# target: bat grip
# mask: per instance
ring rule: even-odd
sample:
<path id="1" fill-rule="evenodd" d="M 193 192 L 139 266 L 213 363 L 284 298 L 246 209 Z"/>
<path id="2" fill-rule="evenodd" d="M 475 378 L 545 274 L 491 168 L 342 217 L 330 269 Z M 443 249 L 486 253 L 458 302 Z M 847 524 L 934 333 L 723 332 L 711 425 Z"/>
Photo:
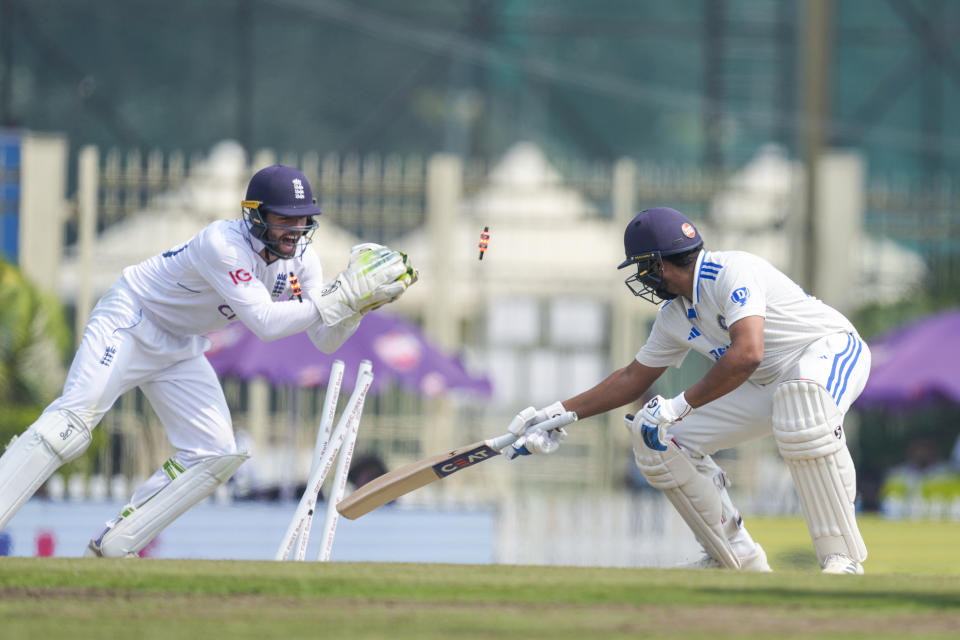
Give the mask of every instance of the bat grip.
<path id="1" fill-rule="evenodd" d="M 561 428 L 577 420 L 577 416 L 575 412 L 567 411 L 555 417 L 533 426 L 539 430 L 549 431 Z M 507 433 L 487 441 L 488 446 L 498 451 L 500 451 L 516 442 L 520 436 L 512 433 Z"/>
<path id="2" fill-rule="evenodd" d="M 518 435 L 511 433 L 506 433 L 498 437 L 486 441 L 489 447 L 499 452 L 511 445 L 519 439 Z"/>

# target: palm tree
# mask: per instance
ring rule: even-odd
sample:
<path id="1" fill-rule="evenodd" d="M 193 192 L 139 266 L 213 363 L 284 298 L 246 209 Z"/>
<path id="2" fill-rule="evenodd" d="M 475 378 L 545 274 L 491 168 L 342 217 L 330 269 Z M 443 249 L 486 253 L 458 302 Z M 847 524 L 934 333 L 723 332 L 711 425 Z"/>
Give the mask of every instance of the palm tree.
<path id="1" fill-rule="evenodd" d="M 72 343 L 72 336 L 61 304 L 57 299 L 36 287 L 17 267 L 0 259 L 0 439 L 0 446 L 11 436 L 22 431 L 59 392 L 64 376 L 63 361 Z"/>

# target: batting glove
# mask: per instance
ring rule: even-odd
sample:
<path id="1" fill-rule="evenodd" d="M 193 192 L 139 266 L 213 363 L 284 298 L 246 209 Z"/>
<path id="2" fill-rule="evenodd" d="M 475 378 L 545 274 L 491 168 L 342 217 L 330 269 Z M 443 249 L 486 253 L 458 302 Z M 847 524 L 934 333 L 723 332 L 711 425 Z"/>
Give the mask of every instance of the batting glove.
<path id="1" fill-rule="evenodd" d="M 665 451 L 667 447 L 662 442 L 661 435 L 666 437 L 666 427 L 655 425 L 644 424 L 641 420 L 640 415 L 626 414 L 624 418 L 625 425 L 630 433 L 636 447 L 640 441 L 646 446 L 651 449 L 659 451 Z M 663 434 L 661 434 L 661 428 L 663 429 Z"/>
<path id="2" fill-rule="evenodd" d="M 668 426 L 683 419 L 693 409 L 686 400 L 684 392 L 671 399 L 667 399 L 657 395 L 646 404 L 640 413 L 640 419 L 644 424 L 660 426 Z"/>
<path id="3" fill-rule="evenodd" d="M 508 431 L 516 435 L 522 436 L 534 426 L 549 419 L 563 414 L 566 410 L 560 401 L 538 410 L 531 406 L 524 409 L 517 414 L 508 426 Z"/>
<path id="4" fill-rule="evenodd" d="M 566 430 L 562 428 L 546 431 L 534 427 L 512 445 L 502 452 L 509 461 L 519 456 L 537 454 L 549 454 L 556 451 L 567 436 Z"/>
<path id="5" fill-rule="evenodd" d="M 625 424 L 635 439 L 639 438 L 650 449 L 662 451 L 667 449 L 662 443 L 668 427 L 689 414 L 692 409 L 687 402 L 683 393 L 671 399 L 666 399 L 659 395 L 652 398 L 636 416 L 629 414 L 625 415 Z"/>

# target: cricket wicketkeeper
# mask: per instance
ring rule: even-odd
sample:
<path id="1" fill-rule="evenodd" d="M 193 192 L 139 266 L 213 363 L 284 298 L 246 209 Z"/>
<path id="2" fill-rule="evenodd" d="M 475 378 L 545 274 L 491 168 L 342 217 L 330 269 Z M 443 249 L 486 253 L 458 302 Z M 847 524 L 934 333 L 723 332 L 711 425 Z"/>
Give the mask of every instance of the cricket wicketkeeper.
<path id="1" fill-rule="evenodd" d="M 742 251 L 706 251 L 698 231 L 682 213 L 662 206 L 639 213 L 627 226 L 624 238 L 626 258 L 618 268 L 636 265 L 637 272 L 625 281 L 634 294 L 660 306 L 650 337 L 630 364 L 614 373 L 590 390 L 540 410 L 528 407 L 511 422 L 511 431 L 523 435 L 506 455 L 554 452 L 566 433 L 536 429 L 537 424 L 566 410 L 585 418 L 637 401 L 669 366 L 679 366 L 691 349 L 715 363 L 702 379 L 673 398 L 655 397 L 635 416 L 626 415 L 626 425 L 632 436 L 636 464 L 652 487 L 662 490 L 694 533 L 707 554 L 693 567 L 770 571 L 764 550 L 752 539 L 727 492 L 728 476 L 709 456 L 748 440 L 772 434 L 792 476 L 823 573 L 862 574 L 867 552 L 854 515 L 855 471 L 845 440 L 843 417 L 864 387 L 870 370 L 870 352 L 850 322 L 839 312 L 811 296 L 765 260 Z"/>
<path id="2" fill-rule="evenodd" d="M 249 456 L 237 451 L 228 406 L 216 375 L 203 353 L 211 346 L 204 334 L 238 321 L 267 341 L 306 331 L 318 349 L 332 354 L 356 329 L 364 313 L 397 299 L 418 277 L 404 254 L 379 245 L 365 244 L 352 248 L 347 268 L 330 281 L 324 282 L 321 265 L 310 243 L 320 213 L 305 175 L 292 167 L 277 165 L 257 171 L 248 185 L 240 219 L 213 222 L 186 243 L 126 269 L 92 311 L 60 397 L 44 410 L 40 418 L 8 446 L 0 461 L 0 530 L 57 468 L 81 455 L 91 443 L 91 432 L 120 395 L 136 386 L 142 390 L 163 424 L 176 453 L 134 492 L 129 504 L 89 544 L 87 556 L 133 557 L 166 526 L 228 479 Z"/>

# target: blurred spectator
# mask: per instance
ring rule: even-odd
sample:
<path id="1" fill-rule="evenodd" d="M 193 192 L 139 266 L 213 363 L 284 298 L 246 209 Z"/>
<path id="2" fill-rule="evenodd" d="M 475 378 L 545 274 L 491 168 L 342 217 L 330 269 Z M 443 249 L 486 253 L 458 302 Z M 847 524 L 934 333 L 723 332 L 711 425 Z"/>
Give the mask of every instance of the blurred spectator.
<path id="1" fill-rule="evenodd" d="M 380 457 L 375 454 L 371 453 L 357 457 L 353 462 L 348 473 L 348 481 L 356 488 L 360 487 L 383 474 L 387 472 L 386 466 Z"/>
<path id="2" fill-rule="evenodd" d="M 939 504 L 948 509 L 953 502 L 960 500 L 960 467 L 954 464 L 953 458 L 959 451 L 956 445 L 949 460 L 945 457 L 935 437 L 928 434 L 922 434 L 911 439 L 906 450 L 906 459 L 904 463 L 889 470 L 881 490 L 882 509 L 889 516 L 932 515 L 931 511 Z"/>
<path id="3" fill-rule="evenodd" d="M 35 540 L 36 548 L 36 557 L 51 557 L 55 556 L 56 540 L 52 531 L 42 530 L 37 532 Z"/>
<path id="4" fill-rule="evenodd" d="M 920 479 L 929 474 L 947 468 L 948 464 L 940 452 L 936 439 L 931 435 L 921 435 L 911 439 L 907 445 L 906 454 L 906 460 L 903 464 L 891 469 L 891 474 L 902 474 L 908 477 Z"/>

